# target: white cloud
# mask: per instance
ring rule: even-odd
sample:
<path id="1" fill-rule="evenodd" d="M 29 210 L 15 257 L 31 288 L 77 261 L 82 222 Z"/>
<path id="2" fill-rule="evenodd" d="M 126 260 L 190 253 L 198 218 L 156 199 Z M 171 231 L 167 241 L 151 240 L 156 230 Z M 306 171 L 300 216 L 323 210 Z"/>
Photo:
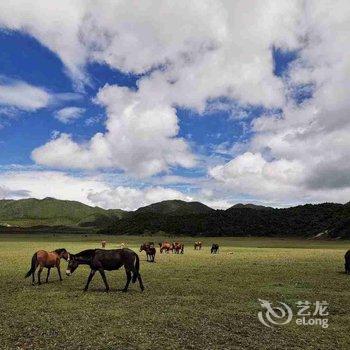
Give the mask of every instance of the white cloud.
<path id="1" fill-rule="evenodd" d="M 10 169 L 0 172 L 0 198 L 15 199 L 32 197 L 41 199 L 50 196 L 58 199 L 67 200 L 76 200 L 89 205 L 98 206 L 105 208 L 118 208 L 126 210 L 134 210 L 140 207 L 163 200 L 178 199 L 188 201 L 196 200 L 196 195 L 189 195 L 175 189 L 149 185 L 143 188 L 127 186 L 115 186 L 110 183 L 107 178 L 103 176 L 83 175 L 77 175 L 56 171 L 34 170 L 22 168 L 12 167 Z M 49 186 L 43 186 L 43 184 L 49 184 Z"/>
<path id="2" fill-rule="evenodd" d="M 76 82 L 89 80 L 84 75 L 84 64 L 93 61 L 102 62 L 125 72 L 144 73 L 155 68 L 153 73 L 140 78 L 137 92 L 108 85 L 98 94 L 97 101 L 106 107 L 108 113 L 107 130 L 104 134 L 99 133 L 84 144 L 77 144 L 67 134 L 33 151 L 33 159 L 41 164 L 58 167 L 91 168 L 114 167 L 139 176 L 149 176 L 169 169 L 174 166 L 192 167 L 196 164 L 184 140 L 177 137 L 179 130 L 174 106 L 180 105 L 204 112 L 207 100 L 224 95 L 233 99 L 239 99 L 242 104 L 263 104 L 267 106 L 280 106 L 284 101 L 283 82 L 273 75 L 273 64 L 271 56 L 271 46 L 275 43 L 288 46 L 295 46 L 296 38 L 294 27 L 300 8 L 287 2 L 268 1 L 263 4 L 259 1 L 245 3 L 226 1 L 188 1 L 185 5 L 180 2 L 166 1 L 146 1 L 139 3 L 104 1 L 61 1 L 57 12 L 57 7 L 41 0 L 29 5 L 20 0 L 17 6 L 2 4 L 0 8 L 0 25 L 30 33 L 59 56 Z M 72 149 L 76 152 L 74 157 L 68 157 Z"/>
<path id="3" fill-rule="evenodd" d="M 67 124 L 72 122 L 80 118 L 85 111 L 85 109 L 84 108 L 74 107 L 66 107 L 59 110 L 54 114 L 55 118 L 62 122 L 62 123 Z"/>
<path id="4" fill-rule="evenodd" d="M 118 186 L 118 187 L 100 192 L 91 193 L 88 198 L 97 205 L 107 208 L 121 208 L 125 210 L 134 210 L 142 206 L 145 206 L 157 202 L 165 200 L 177 199 L 189 201 L 193 200 L 193 198 L 173 189 L 158 187 L 151 187 L 143 189 L 131 188 L 133 187 Z"/>
<path id="5" fill-rule="evenodd" d="M 350 198 L 350 158 L 349 154 L 350 144 L 350 120 L 349 116 L 350 102 L 346 92 L 350 87 L 349 79 L 350 65 L 347 54 L 349 46 L 347 38 L 350 32 L 350 3 L 345 1 L 334 3 L 323 1 L 310 1 L 305 4 L 304 14 L 300 18 L 300 34 L 303 39 L 299 54 L 300 58 L 292 65 L 287 82 L 288 86 L 297 89 L 299 84 L 308 84 L 313 86 L 313 97 L 297 106 L 292 100 L 285 104 L 281 116 L 263 116 L 255 120 L 253 124 L 254 137 L 250 140 L 248 152 L 235 158 L 226 164 L 212 169 L 210 173 L 217 180 L 234 191 L 244 191 L 261 198 L 274 198 L 277 202 L 286 201 L 296 202 L 315 201 L 330 201 L 347 202 Z"/>
<path id="6" fill-rule="evenodd" d="M 37 163 L 57 167 L 88 168 L 116 168 L 137 176 L 148 176 L 167 171 L 176 166 L 191 167 L 195 165 L 195 159 L 185 141 L 178 137 L 179 129 L 175 106 L 192 108 L 205 113 L 208 100 L 223 96 L 235 100 L 240 106 L 261 105 L 267 108 L 281 108 L 281 116 L 262 116 L 252 123 L 254 134 L 249 143 L 228 149 L 233 159 L 210 170 L 211 177 L 233 193 L 244 193 L 263 199 L 271 199 L 279 203 L 288 201 L 323 200 L 347 201 L 350 188 L 349 144 L 350 121 L 349 117 L 350 101 L 348 97 L 350 66 L 348 57 L 350 25 L 349 17 L 350 5 L 348 1 L 190 1 L 184 2 L 162 1 L 61 1 L 59 5 L 40 0 L 31 3 L 20 0 L 0 3 L 0 26 L 27 32 L 60 57 L 70 75 L 78 85 L 89 81 L 84 71 L 87 62 L 101 62 L 124 72 L 139 73 L 153 72 L 140 77 L 137 92 L 115 86 L 105 86 L 95 100 L 107 109 L 106 131 L 95 135 L 84 143 L 76 143 L 73 136 L 64 134 L 33 151 L 33 158 Z M 271 50 L 273 46 L 289 50 L 297 50 L 299 57 L 284 78 L 274 76 Z M 300 105 L 294 103 L 291 92 L 302 88 L 302 84 L 312 86 L 314 97 Z"/>
<path id="7" fill-rule="evenodd" d="M 26 190 L 12 190 L 4 186 L 0 186 L 0 199 L 16 199 L 20 198 L 29 197 L 30 196 L 30 192 Z"/>
<path id="8" fill-rule="evenodd" d="M 0 197 L 11 198 L 17 198 L 32 197 L 41 199 L 47 197 L 52 197 L 60 199 L 76 200 L 90 205 L 94 204 L 88 198 L 91 191 L 105 191 L 108 187 L 99 177 L 75 176 L 60 172 L 54 171 L 26 170 L 18 169 L 20 170 L 5 171 L 0 173 L 0 180 L 1 186 Z"/>
<path id="9" fill-rule="evenodd" d="M 50 102 L 51 97 L 49 93 L 43 89 L 38 87 L 33 86 L 22 81 L 12 80 L 8 83 L 4 83 L 0 81 L 0 105 L 15 107 L 19 109 L 29 111 L 34 111 L 46 107 Z"/>
<path id="10" fill-rule="evenodd" d="M 167 170 L 169 166 L 177 166 L 190 167 L 194 165 L 195 161 L 184 140 L 176 137 L 179 130 L 175 109 L 157 101 L 147 101 L 139 97 L 138 93 L 124 88 L 105 86 L 98 94 L 97 101 L 107 107 L 108 119 L 106 123 L 107 130 L 106 134 L 98 133 L 86 144 L 76 144 L 68 134 L 62 134 L 56 139 L 49 142 L 45 145 L 34 150 L 32 156 L 37 163 L 56 167 L 84 168 L 90 169 L 108 167 L 119 168 L 135 175 L 145 177 Z"/>

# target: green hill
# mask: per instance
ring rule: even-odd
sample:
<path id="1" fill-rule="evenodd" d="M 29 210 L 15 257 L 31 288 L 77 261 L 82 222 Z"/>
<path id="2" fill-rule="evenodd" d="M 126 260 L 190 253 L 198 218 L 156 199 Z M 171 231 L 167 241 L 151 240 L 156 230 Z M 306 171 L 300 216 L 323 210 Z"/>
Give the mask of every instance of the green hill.
<path id="1" fill-rule="evenodd" d="M 214 211 L 213 209 L 199 202 L 187 202 L 180 200 L 166 200 L 161 202 L 155 203 L 138 209 L 133 213 L 138 214 L 144 214 L 149 213 L 165 215 L 183 215 L 198 214 L 202 214 L 209 213 Z"/>
<path id="2" fill-rule="evenodd" d="M 232 209 L 236 209 L 245 208 L 259 210 L 269 210 L 274 208 L 260 205 L 250 204 L 251 203 L 245 204 L 239 203 L 226 210 Z"/>
<path id="3" fill-rule="evenodd" d="M 119 210 L 107 210 L 97 207 L 92 207 L 76 201 L 59 200 L 52 198 L 46 198 L 41 200 L 30 198 L 31 199 L 13 200 L 0 200 L 0 224 L 5 225 L 31 226 L 36 225 L 77 225 L 88 218 L 93 222 L 94 216 L 105 215 L 109 218 L 114 217 L 121 218 L 123 211 Z"/>

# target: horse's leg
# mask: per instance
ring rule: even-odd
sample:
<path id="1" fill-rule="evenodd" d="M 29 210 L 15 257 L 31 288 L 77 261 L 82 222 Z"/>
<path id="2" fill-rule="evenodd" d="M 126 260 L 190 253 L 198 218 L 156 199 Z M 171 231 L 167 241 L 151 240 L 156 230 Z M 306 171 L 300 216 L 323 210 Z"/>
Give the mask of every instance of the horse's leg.
<path id="1" fill-rule="evenodd" d="M 137 276 L 139 283 L 139 285 L 142 292 L 144 289 L 144 287 L 142 279 L 140 273 L 138 273 L 138 278 Z"/>
<path id="2" fill-rule="evenodd" d="M 35 285 L 35 272 L 38 266 L 38 264 L 36 261 L 34 272 L 33 270 L 32 277 L 32 285 Z"/>
<path id="3" fill-rule="evenodd" d="M 61 275 L 60 266 L 58 266 L 60 265 L 56 266 L 58 273 L 60 281 L 62 281 L 63 280 Z"/>
<path id="4" fill-rule="evenodd" d="M 109 287 L 105 274 L 104 270 L 102 268 L 100 269 L 99 270 L 99 271 L 101 275 L 106 288 L 106 292 L 110 291 L 109 290 Z"/>
<path id="5" fill-rule="evenodd" d="M 46 283 L 48 283 L 50 272 L 51 268 L 49 267 L 47 272 Z"/>
<path id="6" fill-rule="evenodd" d="M 43 270 L 43 266 L 40 265 L 38 272 L 38 284 L 41 285 L 41 278 L 40 280 L 41 273 Z"/>
<path id="7" fill-rule="evenodd" d="M 126 284 L 123 290 L 121 291 L 126 292 L 127 292 L 132 276 L 131 278 L 131 271 L 127 268 L 125 266 L 125 269 L 127 280 Z"/>
<path id="8" fill-rule="evenodd" d="M 88 278 L 87 282 L 85 286 L 84 291 L 88 291 L 87 290 L 92 279 L 95 274 L 96 270 L 91 270 L 89 275 Z"/>

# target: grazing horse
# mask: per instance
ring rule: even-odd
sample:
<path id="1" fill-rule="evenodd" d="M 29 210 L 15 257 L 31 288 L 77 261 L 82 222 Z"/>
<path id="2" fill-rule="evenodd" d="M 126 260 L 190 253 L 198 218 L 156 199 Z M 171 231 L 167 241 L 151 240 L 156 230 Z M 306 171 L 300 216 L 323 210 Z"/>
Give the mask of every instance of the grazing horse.
<path id="1" fill-rule="evenodd" d="M 159 243 L 160 251 L 161 255 L 165 250 L 168 254 L 171 249 L 172 252 L 174 248 L 172 244 L 167 241 L 163 241 L 165 242 Z"/>
<path id="2" fill-rule="evenodd" d="M 86 292 L 93 277 L 98 270 L 101 275 L 107 291 L 108 293 L 109 287 L 105 274 L 105 271 L 117 270 L 121 267 L 124 266 L 127 278 L 126 284 L 122 292 L 127 292 L 131 279 L 134 284 L 138 279 L 141 290 L 144 290 L 142 279 L 139 270 L 140 264 L 138 255 L 133 251 L 127 248 L 121 249 L 106 250 L 102 249 L 91 249 L 82 251 L 76 254 L 70 254 L 70 258 L 68 261 L 68 265 L 66 273 L 69 276 L 75 271 L 78 266 L 82 264 L 90 266 L 91 271 L 84 289 Z"/>
<path id="3" fill-rule="evenodd" d="M 102 240 L 101 243 L 101 247 L 104 249 L 106 246 L 106 242 L 107 244 L 106 240 Z"/>
<path id="4" fill-rule="evenodd" d="M 155 260 L 156 250 L 153 242 L 148 242 L 150 243 L 143 243 L 140 247 L 140 252 L 142 252 L 144 250 L 146 253 L 148 263 L 149 262 L 154 262 Z"/>
<path id="5" fill-rule="evenodd" d="M 211 254 L 217 254 L 219 249 L 219 245 L 214 243 L 213 242 L 211 249 Z"/>
<path id="6" fill-rule="evenodd" d="M 194 250 L 201 250 L 202 248 L 202 242 L 200 241 L 196 241 L 194 244 Z"/>
<path id="7" fill-rule="evenodd" d="M 350 250 L 348 250 L 345 255 L 345 273 L 350 274 Z"/>
<path id="8" fill-rule="evenodd" d="M 32 258 L 31 265 L 30 269 L 25 276 L 26 278 L 32 275 L 32 284 L 35 285 L 35 272 L 38 266 L 40 266 L 37 274 L 38 278 L 38 283 L 40 286 L 41 282 L 40 278 L 43 268 L 47 268 L 48 270 L 47 272 L 46 283 L 48 283 L 51 268 L 56 267 L 58 272 L 60 281 L 62 280 L 60 269 L 60 259 L 63 258 L 68 261 L 69 257 L 69 253 L 63 248 L 50 252 L 44 250 L 40 250 L 35 253 Z"/>
<path id="9" fill-rule="evenodd" d="M 173 245 L 173 252 L 175 251 L 176 254 L 180 254 L 179 253 L 183 254 L 184 252 L 184 244 L 179 242 L 174 242 Z"/>

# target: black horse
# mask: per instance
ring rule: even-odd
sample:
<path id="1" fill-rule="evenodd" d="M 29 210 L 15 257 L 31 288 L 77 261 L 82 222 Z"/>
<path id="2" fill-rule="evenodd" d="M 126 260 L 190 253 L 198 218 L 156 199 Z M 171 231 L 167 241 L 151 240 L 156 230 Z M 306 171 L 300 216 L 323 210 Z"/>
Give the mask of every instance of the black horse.
<path id="1" fill-rule="evenodd" d="M 211 249 L 211 254 L 215 254 L 218 253 L 219 247 L 219 245 L 214 243 L 213 242 Z"/>
<path id="2" fill-rule="evenodd" d="M 97 270 L 101 275 L 107 291 L 110 289 L 105 275 L 105 270 L 109 271 L 118 269 L 123 266 L 124 266 L 126 272 L 127 280 L 126 284 L 122 292 L 126 292 L 131 280 L 134 284 L 138 279 L 141 290 L 143 291 L 144 287 L 139 270 L 140 264 L 138 255 L 133 251 L 127 248 L 108 250 L 102 249 L 89 249 L 76 254 L 70 254 L 66 273 L 69 277 L 80 264 L 89 265 L 91 269 L 84 291 L 87 291 L 89 285 Z"/>
<path id="3" fill-rule="evenodd" d="M 345 273 L 350 274 L 350 250 L 348 250 L 345 255 Z"/>
<path id="4" fill-rule="evenodd" d="M 156 249 L 155 249 L 153 241 L 148 243 L 143 243 L 140 247 L 140 252 L 142 252 L 144 250 L 146 252 L 147 262 L 155 262 Z"/>

